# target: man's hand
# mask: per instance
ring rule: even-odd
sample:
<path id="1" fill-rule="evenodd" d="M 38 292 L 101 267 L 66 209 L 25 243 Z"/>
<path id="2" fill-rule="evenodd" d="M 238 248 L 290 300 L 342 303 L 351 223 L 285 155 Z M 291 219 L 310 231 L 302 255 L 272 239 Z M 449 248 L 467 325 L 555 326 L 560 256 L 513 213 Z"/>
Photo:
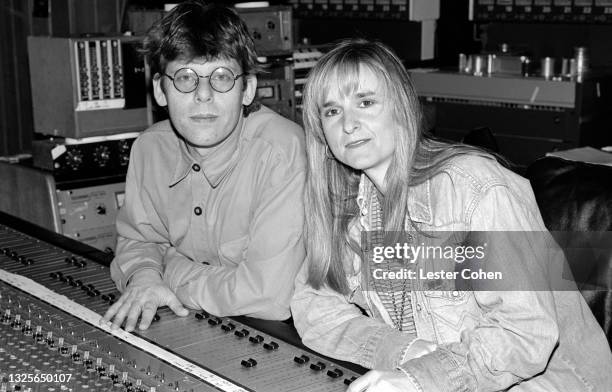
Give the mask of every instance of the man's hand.
<path id="1" fill-rule="evenodd" d="M 412 392 L 417 392 L 417 389 L 407 375 L 400 371 L 379 371 L 373 370 L 368 372 L 364 375 L 352 382 L 346 392 Z"/>
<path id="2" fill-rule="evenodd" d="M 125 330 L 129 332 L 133 331 L 140 315 L 139 329 L 144 330 L 149 327 L 158 307 L 167 305 L 173 312 L 179 316 L 188 316 L 188 311 L 181 303 L 169 287 L 162 280 L 157 272 L 150 270 L 144 270 L 134 274 L 128 286 L 120 298 L 110 307 L 102 318 L 101 322 L 108 323 L 112 322 L 111 328 L 116 329 L 120 327 L 125 319 Z"/>

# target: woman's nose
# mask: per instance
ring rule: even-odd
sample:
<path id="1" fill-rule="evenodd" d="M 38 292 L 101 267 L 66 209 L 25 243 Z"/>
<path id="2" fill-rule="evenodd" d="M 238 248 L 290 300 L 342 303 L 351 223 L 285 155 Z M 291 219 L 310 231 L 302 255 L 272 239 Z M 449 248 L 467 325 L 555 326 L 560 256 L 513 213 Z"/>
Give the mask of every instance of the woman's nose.
<path id="1" fill-rule="evenodd" d="M 348 134 L 351 134 L 357 130 L 359 126 L 359 122 L 356 116 L 350 112 L 345 112 L 343 117 L 343 121 L 342 125 L 343 127 L 343 131 Z"/>

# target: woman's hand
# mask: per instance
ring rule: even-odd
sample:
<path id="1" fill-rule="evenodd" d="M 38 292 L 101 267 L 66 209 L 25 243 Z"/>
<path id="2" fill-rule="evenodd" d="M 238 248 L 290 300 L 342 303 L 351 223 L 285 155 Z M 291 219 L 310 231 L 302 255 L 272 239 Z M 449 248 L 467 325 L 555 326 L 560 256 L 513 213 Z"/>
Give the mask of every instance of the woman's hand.
<path id="1" fill-rule="evenodd" d="M 368 372 L 364 375 L 352 382 L 346 392 L 418 392 L 418 390 L 408 376 L 401 371 L 381 371 L 373 370 Z"/>

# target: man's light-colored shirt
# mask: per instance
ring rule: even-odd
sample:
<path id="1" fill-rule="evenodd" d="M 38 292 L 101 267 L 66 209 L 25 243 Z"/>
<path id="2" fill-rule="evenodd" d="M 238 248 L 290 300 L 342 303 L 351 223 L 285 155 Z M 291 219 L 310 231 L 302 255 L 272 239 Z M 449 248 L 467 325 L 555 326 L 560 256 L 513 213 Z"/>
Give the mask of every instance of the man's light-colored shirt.
<path id="1" fill-rule="evenodd" d="M 293 280 L 305 256 L 302 234 L 303 228 L 303 193 L 306 165 L 303 131 L 299 126 L 264 107 L 242 120 L 242 125 L 211 154 L 203 158 L 189 151 L 184 141 L 177 136 L 168 121 L 157 123 L 141 135 L 133 145 L 127 177 L 125 202 L 117 218 L 118 241 L 117 254 L 111 266 L 111 276 L 122 292 L 134 272 L 144 269 L 155 269 L 186 307 L 202 309 L 219 316 L 244 315 L 268 319 L 284 319 L 290 317 L 289 304 L 293 291 Z"/>

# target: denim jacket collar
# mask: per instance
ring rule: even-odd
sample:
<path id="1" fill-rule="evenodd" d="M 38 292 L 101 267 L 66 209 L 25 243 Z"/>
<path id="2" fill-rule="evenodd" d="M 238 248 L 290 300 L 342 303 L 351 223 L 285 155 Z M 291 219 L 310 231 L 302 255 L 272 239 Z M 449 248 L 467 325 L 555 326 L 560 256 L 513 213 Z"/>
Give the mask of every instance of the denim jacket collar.
<path id="1" fill-rule="evenodd" d="M 431 197 L 431 182 L 429 179 L 424 182 L 411 188 L 408 198 L 408 211 L 411 219 L 415 222 L 427 224 L 432 224 L 433 220 L 432 214 Z M 367 208 L 370 204 L 370 200 L 376 192 L 375 186 L 365 174 L 361 174 L 357 201 L 360 211 L 360 221 L 365 230 L 369 230 L 368 225 L 363 218 L 367 216 L 369 212 Z"/>

